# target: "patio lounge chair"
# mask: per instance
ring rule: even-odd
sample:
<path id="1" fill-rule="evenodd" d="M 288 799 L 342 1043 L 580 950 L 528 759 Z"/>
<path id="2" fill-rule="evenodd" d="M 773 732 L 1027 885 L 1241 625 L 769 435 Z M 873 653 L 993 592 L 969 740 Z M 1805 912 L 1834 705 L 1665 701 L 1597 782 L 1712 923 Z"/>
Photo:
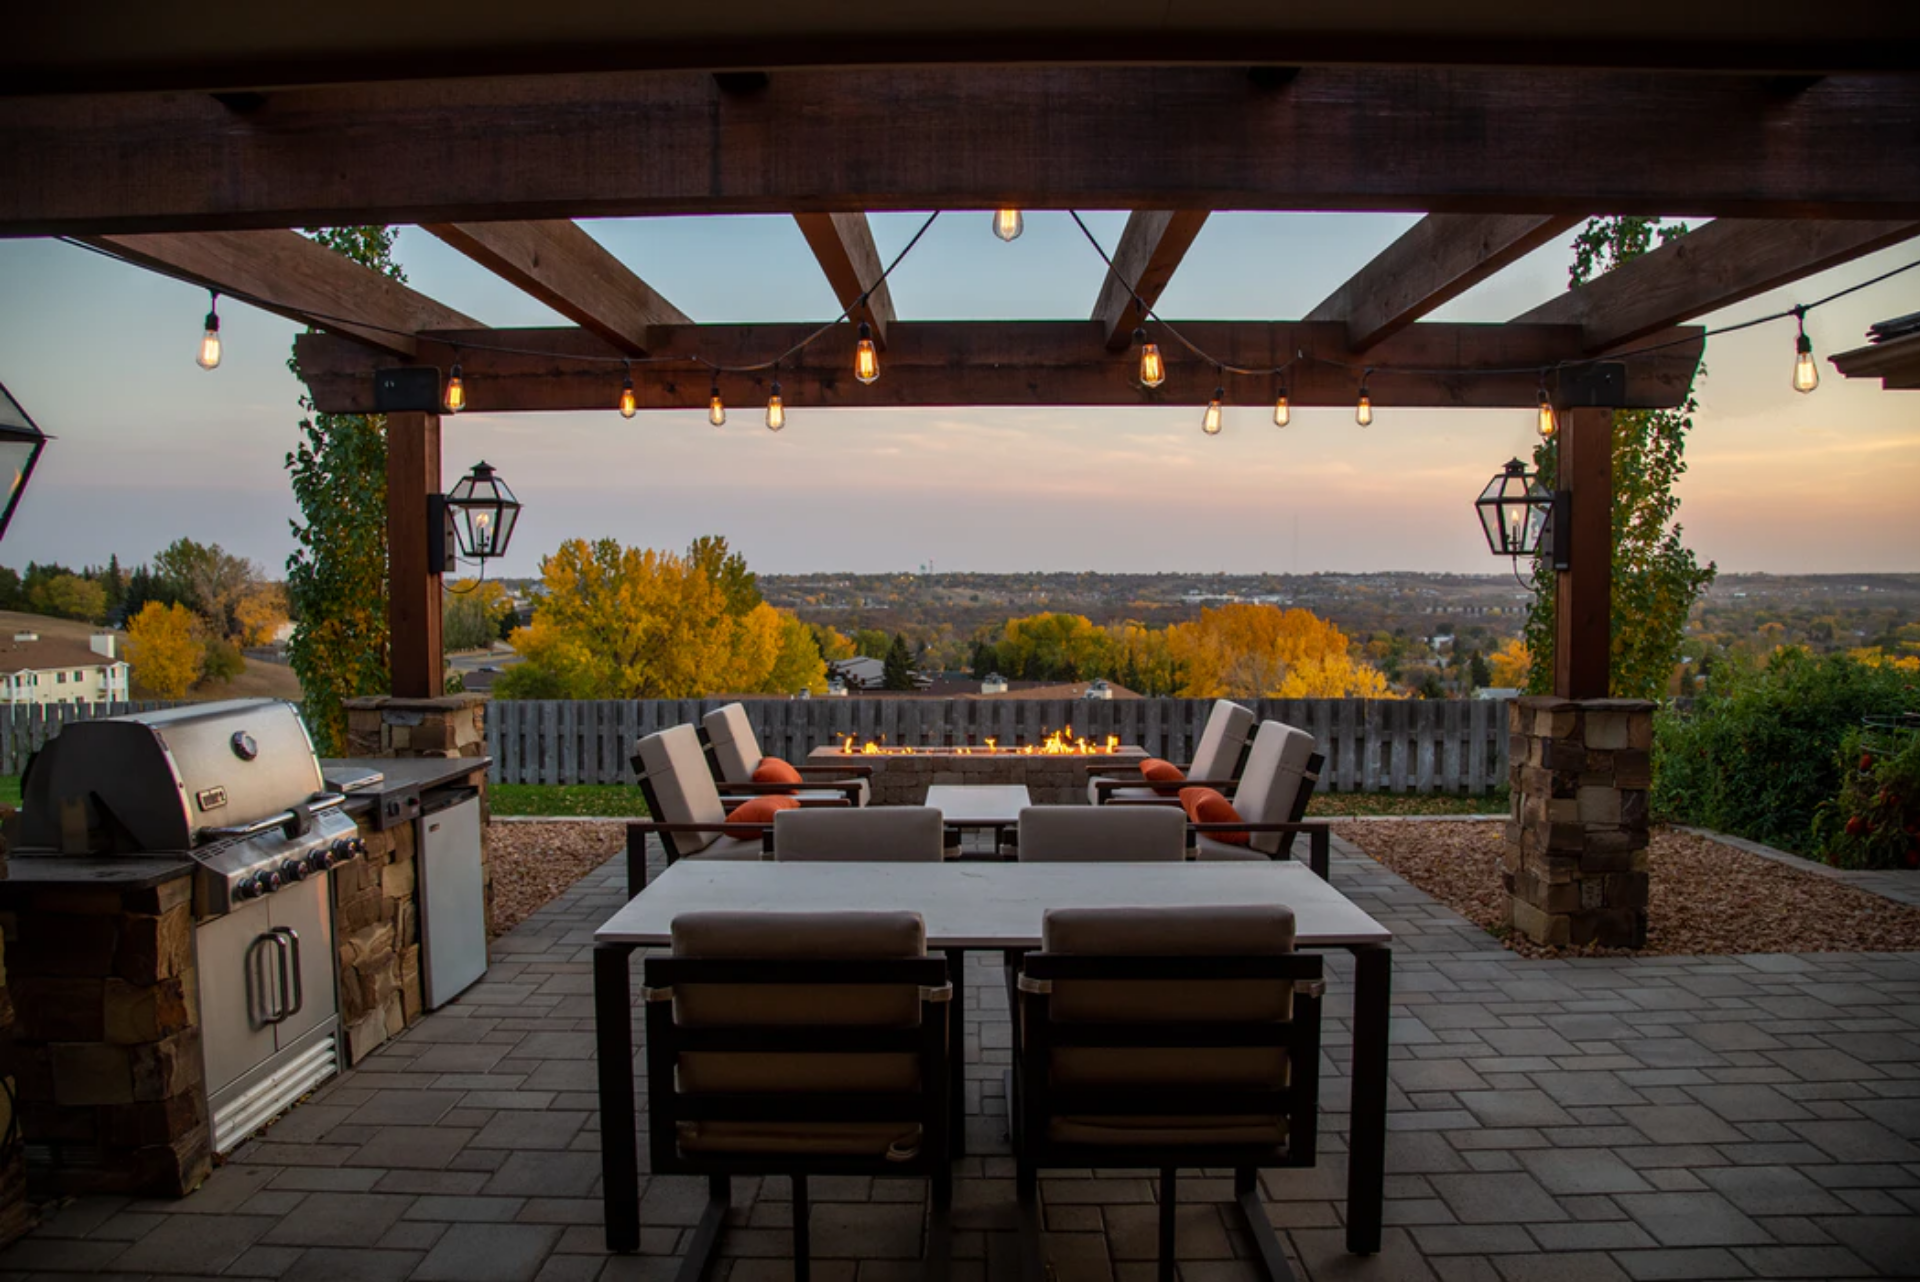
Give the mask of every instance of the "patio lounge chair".
<path id="1" fill-rule="evenodd" d="M 764 756 L 744 705 L 734 702 L 708 712 L 701 719 L 700 737 L 712 757 L 714 777 L 730 793 L 795 793 L 797 784 L 804 784 L 797 794 L 803 797 L 843 796 L 850 805 L 866 807 L 870 799 L 871 766 L 860 764 L 829 766 L 782 763 L 799 779 L 760 779 L 761 773 L 787 773 L 769 765 L 774 759 Z"/>
<path id="2" fill-rule="evenodd" d="M 1228 799 L 1234 817 L 1210 822 L 1188 807 L 1196 859 L 1210 860 L 1290 859 L 1295 836 L 1306 832 L 1310 843 L 1309 865 L 1324 879 L 1329 878 L 1330 828 L 1325 822 L 1304 822 L 1305 811 L 1324 761 L 1311 734 L 1270 719 L 1258 727 L 1242 776 Z M 1183 805 L 1193 799 L 1191 794 L 1182 794 Z"/>
<path id="3" fill-rule="evenodd" d="M 908 862 L 939 862 L 943 857 L 943 815 L 937 807 L 905 806 L 864 808 L 826 807 L 785 810 L 774 816 L 772 852 L 776 861 Z"/>
<path id="4" fill-rule="evenodd" d="M 1093 808 L 1079 805 L 1027 806 L 1018 817 L 1018 858 L 1022 861 L 1178 861 L 1186 858 L 1186 820 L 1179 810 L 1161 807 L 1120 806 Z"/>
<path id="5" fill-rule="evenodd" d="M 1224 1168 L 1233 1170 L 1236 1205 L 1270 1279 L 1292 1277 L 1259 1196 L 1259 1169 L 1315 1164 L 1323 958 L 1293 952 L 1294 914 L 1276 905 L 1187 908 L 1055 909 L 1044 915 L 1043 951 L 1026 955 L 1020 968 L 1015 1024 L 1025 1030 L 1010 1079 L 1010 1118 L 1027 1267 L 1037 1274 L 1039 1261 L 1037 1178 L 1040 1169 L 1146 1168 L 1160 1171 L 1158 1278 L 1174 1279 L 1178 1169 Z"/>
<path id="6" fill-rule="evenodd" d="M 1185 779 L 1150 785 L 1135 765 L 1089 767 L 1088 802 L 1097 805 L 1116 799 L 1136 801 L 1159 799 L 1172 805 L 1181 786 L 1229 786 L 1240 776 L 1239 765 L 1255 721 L 1254 714 L 1247 708 L 1222 698 L 1212 706 L 1190 763 L 1175 766 Z"/>
<path id="7" fill-rule="evenodd" d="M 952 1192 L 945 1006 L 952 994 L 945 960 L 926 957 L 923 920 L 915 913 L 715 913 L 684 914 L 671 923 L 672 957 L 648 957 L 644 971 L 651 1172 L 708 1176 L 709 1197 L 677 1277 L 695 1280 L 704 1274 L 724 1229 L 733 1175 L 788 1175 L 792 1181 L 792 1257 L 796 1282 L 809 1278 L 809 1175 L 927 1176 L 932 1192 L 926 1255 L 928 1276 L 944 1277 L 951 1251 L 948 1218 Z"/>

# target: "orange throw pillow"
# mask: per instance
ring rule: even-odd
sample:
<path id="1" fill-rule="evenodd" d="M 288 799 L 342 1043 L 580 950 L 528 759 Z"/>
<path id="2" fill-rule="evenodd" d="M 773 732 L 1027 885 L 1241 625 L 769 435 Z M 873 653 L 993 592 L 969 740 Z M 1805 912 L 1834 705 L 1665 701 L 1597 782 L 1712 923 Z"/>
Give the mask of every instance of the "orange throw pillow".
<path id="1" fill-rule="evenodd" d="M 1140 772 L 1147 781 L 1158 783 L 1171 783 L 1180 782 L 1185 779 L 1184 773 L 1176 766 L 1165 760 L 1156 758 L 1147 758 L 1140 763 Z"/>
<path id="2" fill-rule="evenodd" d="M 1209 787 L 1191 787 L 1180 790 L 1179 797 L 1191 823 L 1236 823 L 1241 821 L 1241 817 L 1227 798 L 1217 790 Z M 1245 832 L 1217 832 L 1206 834 L 1228 844 L 1249 845 L 1251 835 Z"/>
<path id="3" fill-rule="evenodd" d="M 726 823 L 762 825 L 771 823 L 776 813 L 782 810 L 800 808 L 799 798 L 783 795 L 771 795 L 753 798 L 737 807 L 726 816 Z M 762 830 L 757 827 L 723 828 L 723 836 L 747 839 L 758 837 Z"/>
<path id="4" fill-rule="evenodd" d="M 752 773 L 752 782 L 759 784 L 788 784 L 797 785 L 803 782 L 802 777 L 794 767 L 783 759 L 772 757 L 764 757 Z"/>

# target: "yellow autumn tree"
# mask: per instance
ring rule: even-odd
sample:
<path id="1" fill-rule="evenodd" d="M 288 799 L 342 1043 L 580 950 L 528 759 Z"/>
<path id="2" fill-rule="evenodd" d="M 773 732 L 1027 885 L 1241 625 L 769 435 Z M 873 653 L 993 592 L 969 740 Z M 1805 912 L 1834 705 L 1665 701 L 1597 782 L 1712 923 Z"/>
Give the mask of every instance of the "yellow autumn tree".
<path id="1" fill-rule="evenodd" d="M 148 602 L 128 624 L 128 655 L 134 682 L 149 694 L 162 699 L 182 699 L 200 675 L 206 648 L 201 636 L 202 626 L 197 614 L 183 606 Z"/>
<path id="2" fill-rule="evenodd" d="M 256 581 L 245 589 L 234 607 L 234 617 L 239 629 L 238 642 L 244 646 L 270 645 L 282 626 L 289 621 L 289 608 L 284 584 Z"/>
<path id="3" fill-rule="evenodd" d="M 1523 639 L 1513 638 L 1489 656 L 1491 672 L 1491 685 L 1497 688 L 1524 689 L 1528 682 L 1532 661 L 1530 652 Z"/>
<path id="4" fill-rule="evenodd" d="M 1273 605 L 1233 604 L 1203 610 L 1197 619 L 1168 628 L 1170 656 L 1185 675 L 1180 693 L 1188 697 L 1397 698 L 1382 672 L 1352 655 L 1349 640 L 1335 625 L 1301 608 L 1283 610 Z"/>

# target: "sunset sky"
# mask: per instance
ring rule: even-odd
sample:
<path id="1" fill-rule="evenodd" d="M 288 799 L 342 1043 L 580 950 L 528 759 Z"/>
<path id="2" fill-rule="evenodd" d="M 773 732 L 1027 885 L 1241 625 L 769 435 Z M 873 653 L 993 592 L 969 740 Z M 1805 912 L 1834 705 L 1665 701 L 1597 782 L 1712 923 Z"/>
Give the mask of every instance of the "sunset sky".
<path id="1" fill-rule="evenodd" d="M 1147 409 L 828 411 L 793 403 L 784 433 L 767 433 L 757 406 L 742 404 L 718 431 L 698 412 L 459 416 L 444 431 L 447 481 L 483 457 L 509 480 L 526 506 L 505 574 L 530 574 L 561 539 L 582 535 L 678 549 L 700 534 L 724 534 L 757 571 L 940 569 L 951 570 L 1496 571 L 1468 505 L 1499 464 L 1530 446 L 1531 411 L 1381 411 L 1364 431 L 1346 409 L 1302 409 L 1282 431 L 1259 409 L 1230 410 L 1220 438 L 1201 435 L 1198 408 L 1213 380 L 1173 357 L 1170 384 L 1191 383 L 1195 405 Z M 211 373 L 193 363 L 206 293 L 53 241 L 0 241 L 0 378 L 54 441 L 0 550 L 0 563 L 140 561 L 183 534 L 255 559 L 277 576 L 291 547 L 285 455 L 296 443 L 298 385 L 285 367 L 295 325 L 234 302 L 222 302 L 225 362 Z M 1731 572 L 1920 571 L 1920 395 L 1842 379 L 1824 357 L 1862 343 L 1869 323 L 1920 309 L 1920 270 L 1825 306 L 1807 318 L 1823 378 L 1811 397 L 1789 389 L 1794 330 L 1789 320 L 1710 340 L 1680 511 L 1690 545 Z M 590 221 L 591 232 L 697 322 L 822 320 L 839 310 L 791 218 L 742 217 Z M 1301 316 L 1416 219 L 1411 215 L 1217 214 L 1208 223 L 1160 303 L 1169 318 L 1269 319 Z M 1064 213 L 1030 213 L 1020 241 L 995 241 L 984 212 L 945 214 L 889 282 L 902 319 L 1085 317 L 1105 269 Z M 422 232 L 404 231 L 397 251 L 413 287 L 493 326 L 557 325 L 558 317 Z M 1456 300 L 1433 319 L 1503 321 L 1565 288 L 1569 251 L 1563 238 Z M 1917 240 L 1703 319 L 1720 325 L 1820 297 L 1920 257 Z M 903 247 L 925 215 L 875 215 L 883 258 Z M 1110 249 L 1126 215 L 1087 218 Z"/>

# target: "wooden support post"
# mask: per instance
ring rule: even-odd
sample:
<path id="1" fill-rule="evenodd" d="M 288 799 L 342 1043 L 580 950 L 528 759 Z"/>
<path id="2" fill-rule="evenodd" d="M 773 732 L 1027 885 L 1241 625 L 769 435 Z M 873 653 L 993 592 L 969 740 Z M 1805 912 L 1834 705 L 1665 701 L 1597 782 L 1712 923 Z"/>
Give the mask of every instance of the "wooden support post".
<path id="1" fill-rule="evenodd" d="M 444 693 L 441 575 L 428 572 L 428 497 L 441 492 L 441 426 L 438 414 L 407 412 L 387 415 L 388 465 L 389 614 L 391 695 L 406 698 L 436 698 Z"/>
<path id="2" fill-rule="evenodd" d="M 1566 699 L 1603 699 L 1609 696 L 1612 529 L 1612 409 L 1583 407 L 1559 409 L 1558 487 L 1572 492 L 1570 528 L 1565 533 L 1571 548 L 1570 569 L 1557 573 L 1554 694 Z"/>

